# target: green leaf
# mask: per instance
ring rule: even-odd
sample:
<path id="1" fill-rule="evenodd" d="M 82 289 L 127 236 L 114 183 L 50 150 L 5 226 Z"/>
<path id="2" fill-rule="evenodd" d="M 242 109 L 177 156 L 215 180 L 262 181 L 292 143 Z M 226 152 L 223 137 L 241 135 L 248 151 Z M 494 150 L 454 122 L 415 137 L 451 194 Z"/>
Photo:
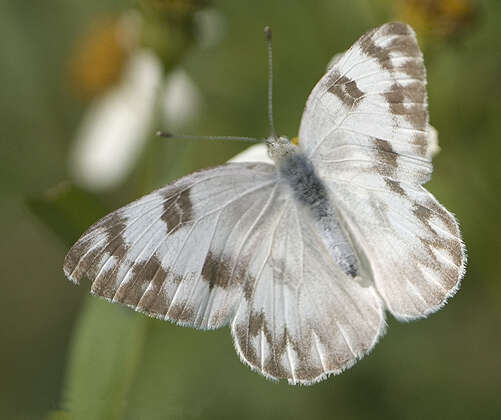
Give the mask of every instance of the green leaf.
<path id="1" fill-rule="evenodd" d="M 101 217 L 106 214 L 106 210 L 95 195 L 71 184 L 68 182 L 64 182 L 50 189 L 42 195 L 28 199 L 26 203 L 28 207 L 35 216 L 58 236 L 61 238 L 66 245 L 72 245 L 87 228 Z"/>
<path id="2" fill-rule="evenodd" d="M 127 406 L 127 394 L 141 356 L 148 324 L 146 318 L 127 309 L 118 307 L 93 297 L 89 297 L 75 330 L 74 338 L 70 351 L 70 358 L 68 366 L 63 406 L 71 413 L 71 418 L 75 420 L 112 420 L 121 418 Z"/>
<path id="3" fill-rule="evenodd" d="M 45 420 L 72 420 L 73 418 L 69 412 L 61 410 L 57 410 L 55 411 L 51 411 L 45 418 Z"/>
<path id="4" fill-rule="evenodd" d="M 147 327 L 146 318 L 93 297 L 88 297 L 75 330 L 66 374 L 63 403 L 66 411 L 57 411 L 50 413 L 48 420 L 107 420 L 120 419 L 127 404 L 127 394 L 141 354 Z M 86 228 L 105 214 L 106 210 L 94 195 L 68 183 L 62 183 L 38 197 L 28 200 L 27 204 L 32 213 L 67 244 L 71 245 Z"/>

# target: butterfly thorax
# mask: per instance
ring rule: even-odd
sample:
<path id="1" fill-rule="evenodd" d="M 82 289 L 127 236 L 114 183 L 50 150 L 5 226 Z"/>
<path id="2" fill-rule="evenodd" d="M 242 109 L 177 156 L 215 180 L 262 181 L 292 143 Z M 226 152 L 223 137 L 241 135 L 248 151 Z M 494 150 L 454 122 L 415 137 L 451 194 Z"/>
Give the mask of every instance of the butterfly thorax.
<path id="1" fill-rule="evenodd" d="M 303 153 L 300 148 L 291 143 L 285 138 L 281 138 L 268 144 L 268 150 L 270 155 L 275 161 L 280 176 L 291 189 L 297 202 L 306 208 L 312 217 L 318 233 L 322 239 L 329 253 L 345 273 L 353 277 L 357 276 L 359 271 L 356 255 L 353 247 L 342 225 L 340 214 L 333 203 L 328 189 L 316 173 L 313 164 Z"/>
<path id="2" fill-rule="evenodd" d="M 271 136 L 265 140 L 270 158 L 279 166 L 281 162 L 285 160 L 289 156 L 297 152 L 297 148 L 287 137 L 283 136 L 278 137 L 276 136 Z"/>

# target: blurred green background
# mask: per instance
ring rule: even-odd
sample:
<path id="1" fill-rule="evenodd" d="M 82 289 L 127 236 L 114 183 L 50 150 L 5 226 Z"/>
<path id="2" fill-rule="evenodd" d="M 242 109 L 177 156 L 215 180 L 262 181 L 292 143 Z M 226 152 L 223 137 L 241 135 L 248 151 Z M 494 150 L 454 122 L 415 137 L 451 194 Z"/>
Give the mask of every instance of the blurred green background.
<path id="1" fill-rule="evenodd" d="M 501 3 L 497 0 L 381 0 L 264 1 L 204 0 L 51 0 L 47 1 L 0 2 L 0 87 L 1 142 L 0 193 L 2 304 L 0 308 L 0 418 L 11 419 L 269 419 L 274 418 L 501 419 L 501 285 L 499 280 L 501 240 L 501 136 Z M 441 151 L 434 159 L 435 172 L 428 188 L 459 218 L 469 254 L 467 273 L 460 290 L 444 309 L 424 320 L 403 325 L 390 318 L 388 332 L 372 353 L 347 372 L 310 387 L 296 387 L 269 382 L 240 363 L 227 328 L 205 333 L 150 319 L 126 309 L 87 296 L 88 284 L 75 287 L 63 277 L 62 262 L 66 250 L 85 228 L 103 214 L 193 169 L 223 163 L 246 145 L 157 139 L 151 134 L 166 125 L 161 112 L 155 111 L 128 172 L 111 187 L 96 189 L 77 182 L 70 161 L 78 128 L 93 103 L 119 84 L 128 59 L 140 48 L 152 49 L 167 76 L 181 65 L 196 94 L 185 116 L 176 117 L 182 130 L 191 134 L 266 136 L 266 55 L 262 27 L 270 24 L 274 30 L 275 124 L 280 133 L 295 136 L 307 94 L 321 76 L 333 54 L 343 51 L 367 29 L 394 19 L 409 21 L 418 31 L 428 70 L 431 122 L 438 129 Z M 138 10 L 142 20 L 139 37 L 131 47 L 118 47 L 105 31 L 131 8 Z"/>

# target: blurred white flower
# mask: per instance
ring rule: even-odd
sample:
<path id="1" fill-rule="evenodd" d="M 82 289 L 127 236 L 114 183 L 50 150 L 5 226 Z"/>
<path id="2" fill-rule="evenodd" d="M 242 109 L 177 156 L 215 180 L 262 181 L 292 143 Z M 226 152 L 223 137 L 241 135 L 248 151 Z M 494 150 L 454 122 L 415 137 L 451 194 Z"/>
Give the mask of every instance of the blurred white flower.
<path id="1" fill-rule="evenodd" d="M 93 99 L 83 117 L 70 150 L 69 170 L 74 182 L 90 190 L 101 190 L 114 187 L 124 180 L 133 167 L 148 138 L 160 128 L 176 131 L 186 126 L 200 112 L 201 94 L 186 72 L 178 67 L 165 77 L 162 62 L 154 52 L 140 47 L 141 34 L 144 23 L 138 12 L 130 10 L 115 20 L 101 22 L 84 38 L 72 64 L 79 83 L 84 85 L 82 90 L 91 92 Z"/>
<path id="2" fill-rule="evenodd" d="M 145 49 L 138 49 L 131 55 L 120 81 L 96 98 L 89 106 L 80 124 L 70 152 L 69 169 L 74 181 L 85 188 L 93 190 L 101 190 L 114 187 L 123 181 L 132 168 L 149 136 L 161 127 L 153 127 L 153 123 L 160 124 L 170 130 L 178 130 L 191 121 L 200 112 L 201 94 L 184 70 L 178 69 L 169 74 L 163 87 L 163 72 L 161 63 L 155 54 Z M 155 120 L 158 115 L 163 121 Z"/>
<path id="3" fill-rule="evenodd" d="M 269 157 L 265 143 L 260 143 L 250 147 L 246 149 L 229 160 L 229 162 L 262 162 L 274 164 L 273 160 Z"/>
<path id="4" fill-rule="evenodd" d="M 199 90 L 188 75 L 185 70 L 179 67 L 171 72 L 167 76 L 162 97 L 162 101 L 164 126 L 167 130 L 176 132 L 190 124 L 200 111 L 201 103 L 201 94 Z"/>
<path id="5" fill-rule="evenodd" d="M 441 148 L 439 147 L 438 132 L 432 125 L 428 125 L 427 129 L 428 133 L 428 141 L 426 153 L 427 155 L 430 159 L 434 157 L 440 152 Z"/>
<path id="6" fill-rule="evenodd" d="M 133 53 L 128 62 L 120 82 L 95 99 L 89 107 L 77 132 L 70 157 L 70 171 L 77 183 L 90 189 L 105 189 L 116 185 L 123 179 L 131 168 L 147 137 L 152 131 L 153 116 L 162 77 L 162 68 L 159 59 L 151 52 L 140 49 Z"/>
<path id="7" fill-rule="evenodd" d="M 343 53 L 338 53 L 333 56 L 329 61 L 327 65 L 327 71 L 328 71 L 336 64 L 337 64 L 344 54 L 346 52 L 341 52 Z"/>

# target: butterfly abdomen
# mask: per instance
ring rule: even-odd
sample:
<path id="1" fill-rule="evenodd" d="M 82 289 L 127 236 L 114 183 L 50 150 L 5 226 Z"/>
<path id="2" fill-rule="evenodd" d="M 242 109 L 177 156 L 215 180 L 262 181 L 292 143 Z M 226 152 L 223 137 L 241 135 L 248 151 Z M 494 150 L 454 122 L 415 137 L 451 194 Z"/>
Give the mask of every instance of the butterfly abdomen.
<path id="1" fill-rule="evenodd" d="M 279 163 L 279 171 L 281 176 L 291 188 L 297 201 L 308 209 L 315 222 L 319 233 L 329 253 L 344 272 L 355 278 L 358 273 L 358 263 L 352 246 L 341 226 L 339 214 L 329 198 L 329 193 L 323 182 L 317 175 L 311 162 L 300 151 L 288 155 Z"/>

